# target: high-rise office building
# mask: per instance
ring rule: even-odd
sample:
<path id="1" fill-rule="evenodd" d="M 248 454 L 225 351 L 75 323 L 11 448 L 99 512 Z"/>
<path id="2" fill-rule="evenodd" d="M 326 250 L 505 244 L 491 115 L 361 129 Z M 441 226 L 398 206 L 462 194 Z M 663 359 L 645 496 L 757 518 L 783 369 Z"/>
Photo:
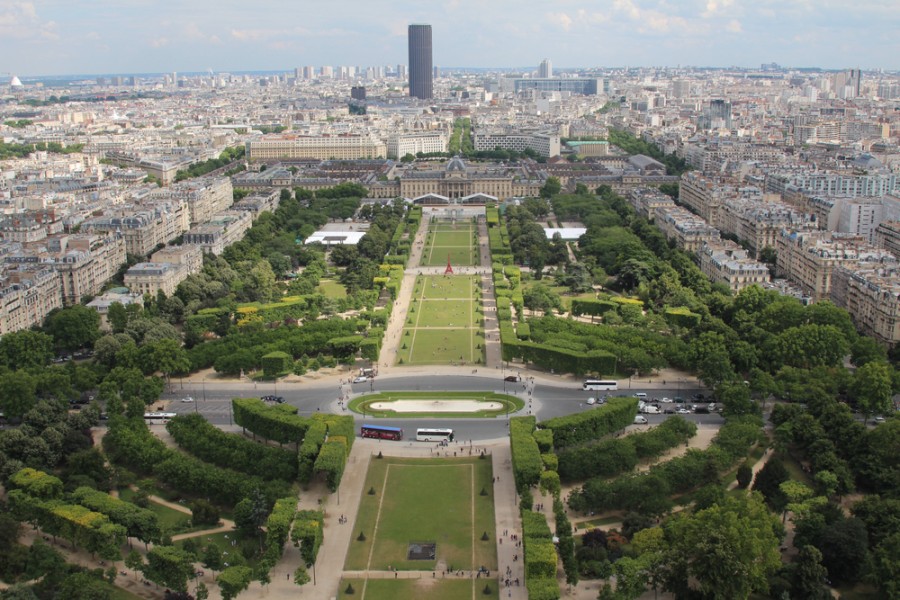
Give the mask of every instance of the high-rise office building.
<path id="1" fill-rule="evenodd" d="M 432 34 L 431 25 L 425 24 L 410 24 L 408 30 L 409 70 L 409 96 L 421 99 L 431 99 L 433 95 L 432 50 Z"/>
<path id="2" fill-rule="evenodd" d="M 538 69 L 538 78 L 549 78 L 553 77 L 552 64 L 550 59 L 545 58 L 541 62 Z"/>

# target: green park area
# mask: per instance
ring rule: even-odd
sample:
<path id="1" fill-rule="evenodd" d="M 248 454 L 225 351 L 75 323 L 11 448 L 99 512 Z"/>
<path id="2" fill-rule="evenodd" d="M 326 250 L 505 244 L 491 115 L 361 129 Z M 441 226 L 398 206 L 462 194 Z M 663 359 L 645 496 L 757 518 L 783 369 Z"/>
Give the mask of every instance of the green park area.
<path id="1" fill-rule="evenodd" d="M 483 348 L 484 336 L 480 321 L 478 309 L 480 301 L 477 278 L 472 276 L 419 276 L 416 283 L 398 356 L 399 364 L 481 364 L 483 360 Z"/>
<path id="2" fill-rule="evenodd" d="M 395 418 L 486 417 L 491 418 L 517 412 L 524 407 L 524 401 L 516 397 L 492 392 L 402 392 L 393 391 L 366 395 L 352 400 L 349 405 L 349 409 L 366 416 Z M 410 409 L 411 402 L 421 404 L 421 409 Z M 485 408 L 478 408 L 471 403 L 481 403 Z M 459 405 L 458 411 L 453 409 L 453 405 Z M 397 408 L 391 408 L 392 404 L 399 404 Z"/>
<path id="3" fill-rule="evenodd" d="M 386 458 L 371 460 L 353 531 L 353 540 L 346 559 L 345 570 L 428 572 L 428 582 L 400 579 L 352 580 L 355 596 L 372 600 L 423 597 L 415 594 L 422 584 L 429 586 L 428 598 L 471 598 L 474 591 L 481 595 L 486 584 L 496 591 L 496 578 L 468 578 L 464 581 L 442 580 L 443 571 L 472 571 L 483 567 L 493 574 L 497 568 L 491 460 L 475 458 L 419 459 Z M 348 582 L 342 582 L 341 593 L 345 591 Z M 429 572 L 437 573 L 433 582 Z"/>
<path id="4" fill-rule="evenodd" d="M 474 222 L 470 220 L 462 220 L 454 222 L 432 221 L 430 225 L 426 245 L 422 258 L 421 266 L 442 266 L 447 264 L 449 258 L 451 266 L 472 266 L 477 264 L 477 230 Z"/>
<path id="5" fill-rule="evenodd" d="M 472 581 L 468 579 L 439 579 L 428 576 L 412 579 L 372 579 L 366 580 L 355 578 L 342 579 L 338 599 L 358 599 L 376 600 L 380 599 L 399 600 L 418 600 L 424 598 L 431 600 L 470 600 L 472 596 Z M 495 578 L 489 579 L 477 579 L 475 583 L 477 597 L 490 600 L 499 598 L 498 582 Z M 348 593 L 348 587 L 354 591 Z M 486 593 L 485 588 L 491 591 Z"/>

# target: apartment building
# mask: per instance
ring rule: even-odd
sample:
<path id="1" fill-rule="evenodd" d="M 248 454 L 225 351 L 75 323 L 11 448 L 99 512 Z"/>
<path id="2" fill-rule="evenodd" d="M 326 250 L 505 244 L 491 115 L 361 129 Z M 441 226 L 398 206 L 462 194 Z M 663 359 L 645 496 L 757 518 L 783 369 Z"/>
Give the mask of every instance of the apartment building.
<path id="1" fill-rule="evenodd" d="M 778 236 L 783 229 L 803 229 L 811 227 L 809 217 L 781 202 L 764 202 L 760 199 L 731 198 L 724 201 L 720 215 L 720 230 L 724 233 L 732 234 L 748 247 L 753 256 L 758 256 L 762 249 L 768 247 L 775 248 Z"/>
<path id="2" fill-rule="evenodd" d="M 227 211 L 214 217 L 207 222 L 192 228 L 184 234 L 183 241 L 184 245 L 192 245 L 197 246 L 205 253 L 220 255 L 228 246 L 241 239 L 245 233 L 252 225 L 252 217 L 250 213 L 243 211 Z"/>
<path id="3" fill-rule="evenodd" d="M 127 253 L 137 256 L 148 256 L 157 246 L 166 244 L 180 235 L 190 227 L 190 214 L 187 203 L 182 197 L 148 199 L 139 204 L 104 211 L 104 215 L 85 220 L 80 227 L 83 232 L 119 232 L 124 236 Z"/>
<path id="4" fill-rule="evenodd" d="M 735 293 L 751 285 L 764 285 L 770 281 L 770 274 L 767 266 L 751 258 L 746 250 L 728 240 L 705 242 L 698 252 L 700 270 L 715 283 L 724 283 Z"/>
<path id="5" fill-rule="evenodd" d="M 192 225 L 208 221 L 212 216 L 229 208 L 234 201 L 232 184 L 229 177 L 207 177 L 187 180 L 153 192 L 150 198 L 161 199 L 181 200 L 187 205 Z"/>
<path id="6" fill-rule="evenodd" d="M 900 340 L 900 269 L 896 265 L 888 267 L 872 267 L 848 265 L 842 265 L 834 269 L 831 299 L 836 305 L 846 309 L 856 325 L 863 333 L 874 338 L 883 344 L 892 346 Z"/>
<path id="7" fill-rule="evenodd" d="M 176 246 L 168 246 L 152 254 L 150 258 L 149 262 L 154 263 L 167 263 L 180 265 L 187 271 L 185 276 L 199 273 L 203 265 L 203 252 L 200 246 L 186 245 L 178 245 Z"/>
<path id="8" fill-rule="evenodd" d="M 726 198 L 732 194 L 732 187 L 724 185 L 719 181 L 692 170 L 682 175 L 679 187 L 679 202 L 701 217 L 711 226 L 718 227 L 721 222 L 721 212 Z"/>
<path id="9" fill-rule="evenodd" d="M 4 265 L 0 277 L 0 335 L 27 329 L 34 326 L 40 326 L 51 311 L 63 306 L 62 280 L 59 274 L 51 265 L 35 263 L 30 264 Z"/>
<path id="10" fill-rule="evenodd" d="M 667 239 L 675 241 L 678 247 L 688 252 L 697 253 L 705 243 L 720 241 L 720 232 L 715 228 L 686 209 L 677 207 L 660 207 L 655 210 L 653 216 L 656 225 Z"/>
<path id="11" fill-rule="evenodd" d="M 628 195 L 629 200 L 637 213 L 644 218 L 649 220 L 653 218 L 654 212 L 658 209 L 670 209 L 676 206 L 671 197 L 658 191 L 656 188 L 635 188 L 630 191 Z"/>
<path id="12" fill-rule="evenodd" d="M 494 132 L 476 132 L 473 137 L 473 143 L 475 151 L 489 151 L 497 149 L 510 150 L 522 152 L 528 149 L 532 150 L 541 156 L 549 158 L 560 155 L 560 139 L 558 135 L 546 133 Z"/>
<path id="13" fill-rule="evenodd" d="M 175 292 L 179 283 L 189 276 L 184 265 L 169 263 L 156 263 L 146 262 L 136 264 L 127 270 L 124 276 L 124 282 L 131 292 L 142 296 L 149 295 L 155 297 L 160 290 L 167 296 L 172 296 Z"/>
<path id="14" fill-rule="evenodd" d="M 384 142 L 369 134 L 351 134 L 296 135 L 266 135 L 246 142 L 246 155 L 251 160 L 290 159 L 342 159 L 385 158 L 387 153 L 387 148 Z"/>
<path id="15" fill-rule="evenodd" d="M 874 246 L 884 249 L 894 254 L 895 256 L 900 257 L 900 221 L 886 221 L 881 223 L 876 227 L 874 239 Z"/>
<path id="16" fill-rule="evenodd" d="M 881 250 L 870 244 L 866 238 L 857 235 L 820 231 L 799 231 L 783 230 L 777 240 L 776 248 L 777 252 L 776 275 L 786 277 L 796 282 L 812 301 L 817 301 L 830 296 L 832 288 L 832 274 L 837 266 L 861 263 L 890 266 L 897 263 L 897 258 L 887 251 Z"/>
<path id="17" fill-rule="evenodd" d="M 415 156 L 418 153 L 447 152 L 448 142 L 447 136 L 442 132 L 420 132 L 418 133 L 405 133 L 389 136 L 386 143 L 387 157 L 398 159 L 410 154 Z"/>

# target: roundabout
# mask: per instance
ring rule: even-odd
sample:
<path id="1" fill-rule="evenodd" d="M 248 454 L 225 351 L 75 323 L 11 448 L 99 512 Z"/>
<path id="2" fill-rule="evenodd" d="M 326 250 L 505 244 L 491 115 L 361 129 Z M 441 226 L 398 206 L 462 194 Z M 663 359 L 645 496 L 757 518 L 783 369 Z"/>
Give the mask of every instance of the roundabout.
<path id="1" fill-rule="evenodd" d="M 495 418 L 515 413 L 524 408 L 524 402 L 517 397 L 491 392 L 406 392 L 395 391 L 369 394 L 353 399 L 348 406 L 350 410 L 366 417 L 410 418 L 430 417 L 434 418 L 449 417 Z"/>

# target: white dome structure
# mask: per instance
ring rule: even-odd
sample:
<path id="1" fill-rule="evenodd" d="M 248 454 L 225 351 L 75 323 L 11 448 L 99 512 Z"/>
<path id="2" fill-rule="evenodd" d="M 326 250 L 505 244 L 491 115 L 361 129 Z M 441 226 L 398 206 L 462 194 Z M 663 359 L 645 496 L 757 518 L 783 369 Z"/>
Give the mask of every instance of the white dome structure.
<path id="1" fill-rule="evenodd" d="M 10 87 L 23 87 L 23 85 L 21 81 L 18 77 L 14 75 L 9 83 Z"/>

